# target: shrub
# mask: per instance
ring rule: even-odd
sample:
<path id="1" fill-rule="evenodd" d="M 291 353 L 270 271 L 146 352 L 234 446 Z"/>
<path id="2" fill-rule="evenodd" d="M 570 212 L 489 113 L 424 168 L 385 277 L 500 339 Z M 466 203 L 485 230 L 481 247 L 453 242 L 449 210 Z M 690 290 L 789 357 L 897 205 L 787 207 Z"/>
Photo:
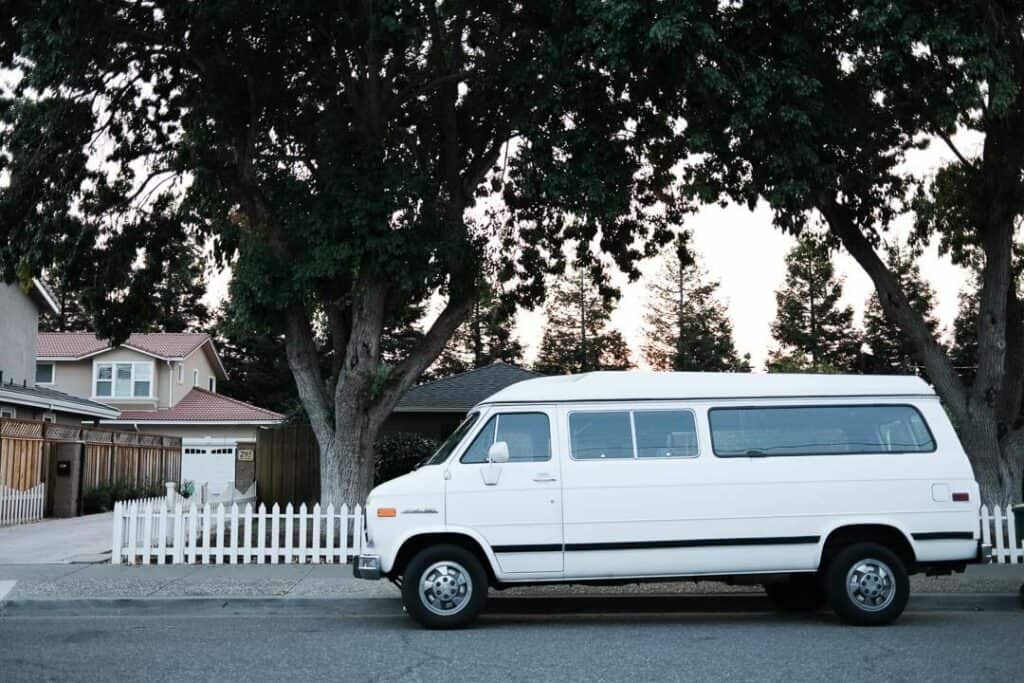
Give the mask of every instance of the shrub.
<path id="1" fill-rule="evenodd" d="M 413 470 L 417 464 L 425 458 L 430 456 L 438 448 L 439 444 L 436 440 L 418 434 L 408 433 L 396 433 L 381 437 L 375 445 L 375 485 L 394 478 Z"/>
<path id="2" fill-rule="evenodd" d="M 105 483 L 84 492 L 82 506 L 83 514 L 92 514 L 112 511 L 115 502 L 142 498 L 161 497 L 165 494 L 165 487 L 161 484 L 138 485 L 123 481 Z"/>

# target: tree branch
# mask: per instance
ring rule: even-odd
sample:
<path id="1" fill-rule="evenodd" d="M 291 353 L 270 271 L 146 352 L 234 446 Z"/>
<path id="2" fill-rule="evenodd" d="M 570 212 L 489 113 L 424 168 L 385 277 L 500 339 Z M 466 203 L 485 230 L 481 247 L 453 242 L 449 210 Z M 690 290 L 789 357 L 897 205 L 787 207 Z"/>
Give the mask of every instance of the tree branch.
<path id="1" fill-rule="evenodd" d="M 297 386 L 299 396 L 322 448 L 334 439 L 334 420 L 320 371 L 319 357 L 305 307 L 300 304 L 294 304 L 286 311 L 286 356 Z"/>
<path id="2" fill-rule="evenodd" d="M 874 284 L 882 307 L 887 317 L 896 324 L 907 336 L 924 365 L 939 394 L 959 421 L 967 421 L 967 396 L 966 389 L 948 356 L 932 335 L 923 317 L 913 307 L 902 290 L 898 280 L 876 253 L 867 238 L 855 224 L 845 208 L 831 195 L 823 195 L 819 200 L 819 209 L 828 223 L 831 230 L 841 241 L 846 249 L 866 272 Z"/>

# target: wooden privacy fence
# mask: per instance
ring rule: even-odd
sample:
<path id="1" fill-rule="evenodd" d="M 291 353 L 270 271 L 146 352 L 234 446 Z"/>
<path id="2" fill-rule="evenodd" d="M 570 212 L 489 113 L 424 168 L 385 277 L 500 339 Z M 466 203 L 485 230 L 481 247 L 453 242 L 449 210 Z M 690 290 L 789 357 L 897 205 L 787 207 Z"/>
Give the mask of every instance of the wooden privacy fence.
<path id="1" fill-rule="evenodd" d="M 275 503 L 283 504 L 298 500 L 314 503 L 319 501 L 320 487 L 319 464 L 319 449 L 311 428 L 306 423 L 291 423 L 271 429 L 260 429 L 257 435 L 255 480 L 259 483 L 259 500 L 269 505 Z"/>
<path id="2" fill-rule="evenodd" d="M 123 482 L 138 486 L 152 486 L 169 481 L 180 482 L 181 466 L 181 438 L 141 433 L 85 428 L 80 430 L 85 449 L 82 476 L 82 487 L 86 490 L 105 484 Z"/>
<path id="3" fill-rule="evenodd" d="M 40 483 L 35 486 L 25 490 L 13 489 L 0 484 L 0 526 L 5 526 L 37 521 L 43 518 L 45 498 L 45 483 Z"/>
<path id="4" fill-rule="evenodd" d="M 45 479 L 44 446 L 45 442 L 44 433 L 45 423 L 32 421 L 11 419 L 0 419 L 0 485 L 18 491 L 24 491 L 34 488 Z"/>
<path id="5" fill-rule="evenodd" d="M 310 509 L 303 503 L 296 511 L 290 503 L 282 510 L 276 502 L 269 511 L 263 503 L 254 509 L 253 504 L 226 506 L 222 504 L 184 507 L 178 500 L 170 510 L 164 498 L 116 503 L 113 515 L 112 564 L 168 564 L 321 563 L 344 563 L 361 552 L 362 526 L 362 508 L 357 505 L 351 511 L 346 504 L 337 509 L 330 505 L 323 509 L 318 503 Z"/>

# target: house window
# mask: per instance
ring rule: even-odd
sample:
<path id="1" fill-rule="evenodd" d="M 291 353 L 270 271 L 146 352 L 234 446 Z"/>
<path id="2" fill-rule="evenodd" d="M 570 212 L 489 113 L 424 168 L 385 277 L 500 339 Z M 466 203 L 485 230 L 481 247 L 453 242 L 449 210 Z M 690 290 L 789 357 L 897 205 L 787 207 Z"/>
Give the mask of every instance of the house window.
<path id="1" fill-rule="evenodd" d="M 0 408 L 0 418 L 12 418 L 12 419 L 17 417 L 17 412 L 15 408 L 5 406 Z"/>
<path id="2" fill-rule="evenodd" d="M 94 396 L 102 398 L 152 398 L 152 380 L 153 366 L 151 362 L 118 362 L 116 363 L 97 363 L 95 377 Z"/>
<path id="3" fill-rule="evenodd" d="M 208 391 L 216 393 L 216 380 L 214 376 L 210 376 L 208 380 Z"/>
<path id="4" fill-rule="evenodd" d="M 37 363 L 35 381 L 36 384 L 53 384 L 54 380 L 54 363 Z"/>
<path id="5" fill-rule="evenodd" d="M 184 366 L 182 362 L 177 365 L 177 380 L 178 384 L 183 384 L 184 380 Z"/>
<path id="6" fill-rule="evenodd" d="M 192 385 L 194 386 L 198 386 L 199 384 L 199 370 L 194 368 L 193 372 L 193 376 Z"/>
<path id="7" fill-rule="evenodd" d="M 41 418 L 43 422 L 49 423 L 53 424 L 56 423 L 56 417 L 54 413 L 44 413 Z"/>

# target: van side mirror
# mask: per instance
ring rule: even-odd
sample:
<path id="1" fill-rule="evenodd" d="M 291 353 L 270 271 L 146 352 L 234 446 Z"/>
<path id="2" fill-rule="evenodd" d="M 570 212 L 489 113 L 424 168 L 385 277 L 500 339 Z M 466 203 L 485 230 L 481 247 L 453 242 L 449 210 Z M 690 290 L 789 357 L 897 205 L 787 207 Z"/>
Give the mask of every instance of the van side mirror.
<path id="1" fill-rule="evenodd" d="M 510 459 L 509 449 L 507 443 L 503 441 L 499 441 L 492 444 L 488 451 L 488 462 L 495 464 L 507 463 Z"/>

